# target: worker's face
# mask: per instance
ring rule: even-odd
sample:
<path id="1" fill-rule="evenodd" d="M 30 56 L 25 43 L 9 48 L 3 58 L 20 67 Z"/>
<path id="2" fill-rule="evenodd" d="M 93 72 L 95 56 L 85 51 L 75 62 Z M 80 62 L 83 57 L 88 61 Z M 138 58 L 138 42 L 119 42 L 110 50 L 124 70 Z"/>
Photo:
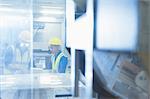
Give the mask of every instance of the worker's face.
<path id="1" fill-rule="evenodd" d="M 60 49 L 60 46 L 56 45 L 50 45 L 48 48 L 51 54 L 55 54 L 53 55 L 57 54 Z"/>
<path id="2" fill-rule="evenodd" d="M 24 47 L 28 48 L 29 47 L 29 43 L 23 42 L 21 44 L 20 42 L 20 47 Z"/>

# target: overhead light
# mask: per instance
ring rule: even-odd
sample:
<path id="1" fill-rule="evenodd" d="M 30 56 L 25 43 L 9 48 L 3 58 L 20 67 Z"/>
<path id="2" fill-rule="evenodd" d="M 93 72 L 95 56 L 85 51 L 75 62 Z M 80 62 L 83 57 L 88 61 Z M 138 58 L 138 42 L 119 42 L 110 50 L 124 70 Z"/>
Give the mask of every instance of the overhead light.
<path id="1" fill-rule="evenodd" d="M 54 17 L 37 17 L 39 18 L 35 18 L 34 21 L 49 22 L 55 22 L 59 20 Z"/>
<path id="2" fill-rule="evenodd" d="M 45 9 L 55 9 L 60 10 L 64 10 L 64 6 L 47 6 L 41 5 L 40 8 Z"/>
<path id="3" fill-rule="evenodd" d="M 38 11 L 41 13 L 54 14 L 64 14 L 64 10 L 60 10 L 52 9 L 45 9 Z"/>
<path id="4" fill-rule="evenodd" d="M 11 6 L 13 4 L 1 3 L 0 6 Z"/>
<path id="5" fill-rule="evenodd" d="M 6 81 L 2 81 L 1 83 L 0 81 L 0 85 L 5 86 L 3 85 L 7 86 L 11 86 L 12 84 L 16 84 L 15 83 L 14 81 L 8 81 L 10 82 Z M 11 85 L 7 85 L 7 84 L 11 84 Z"/>
<path id="6" fill-rule="evenodd" d="M 18 13 L 22 12 L 21 13 L 27 12 L 32 10 L 28 9 L 18 9 L 11 7 L 0 7 L 0 12 L 20 12 Z"/>

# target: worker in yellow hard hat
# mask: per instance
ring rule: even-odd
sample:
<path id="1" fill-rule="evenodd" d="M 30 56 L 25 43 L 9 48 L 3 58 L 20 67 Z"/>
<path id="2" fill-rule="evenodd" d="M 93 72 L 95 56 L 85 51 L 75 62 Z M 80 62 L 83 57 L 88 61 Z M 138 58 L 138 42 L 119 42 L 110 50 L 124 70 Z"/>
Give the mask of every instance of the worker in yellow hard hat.
<path id="1" fill-rule="evenodd" d="M 52 38 L 49 42 L 49 44 L 48 48 L 51 55 L 51 67 L 53 72 L 64 73 L 65 73 L 67 64 L 68 63 L 68 59 L 67 56 L 65 56 L 63 52 L 62 53 L 61 48 L 62 42 L 59 38 L 55 37 L 56 38 Z"/>

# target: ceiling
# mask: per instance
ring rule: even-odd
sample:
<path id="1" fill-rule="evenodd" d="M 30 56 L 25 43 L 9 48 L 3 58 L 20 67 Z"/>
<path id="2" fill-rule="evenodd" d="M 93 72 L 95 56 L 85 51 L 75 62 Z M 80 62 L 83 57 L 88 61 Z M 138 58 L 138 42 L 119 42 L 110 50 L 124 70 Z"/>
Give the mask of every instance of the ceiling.
<path id="1" fill-rule="evenodd" d="M 58 19 L 63 19 L 65 15 L 65 0 L 33 0 L 33 12 L 34 18 L 45 17 L 52 17 Z"/>
<path id="2" fill-rule="evenodd" d="M 0 0 L 0 6 L 5 6 L 10 7 L 11 6 L 16 7 L 14 6 L 18 7 L 15 5 L 25 6 L 23 5 L 28 5 L 29 6 L 31 4 L 36 5 L 49 6 L 61 6 L 65 4 L 65 0 Z"/>
<path id="3" fill-rule="evenodd" d="M 32 9 L 33 13 L 33 18 L 46 17 L 54 17 L 58 19 L 60 19 L 64 18 L 65 12 L 65 1 L 67 0 L 0 0 L 0 9 L 1 13 L 4 12 L 4 13 L 9 12 L 7 13 L 16 12 L 20 10 L 22 11 L 24 10 L 29 11 L 26 9 Z"/>
<path id="4" fill-rule="evenodd" d="M 24 10 L 28 9 L 26 8 L 33 9 L 33 14 L 34 18 L 37 18 L 43 16 L 52 17 L 56 17 L 54 18 L 60 19 L 64 18 L 65 14 L 65 4 L 66 0 L 0 0 L 0 8 L 5 8 L 16 9 L 14 10 L 19 9 L 26 9 Z M 77 14 L 81 15 L 79 14 L 85 13 L 86 7 L 86 1 L 88 0 L 74 0 L 74 1 L 76 5 L 76 14 Z M 150 0 L 139 0 L 145 2 L 150 2 Z M 1 12 L 3 10 L 1 9 L 0 9 Z"/>

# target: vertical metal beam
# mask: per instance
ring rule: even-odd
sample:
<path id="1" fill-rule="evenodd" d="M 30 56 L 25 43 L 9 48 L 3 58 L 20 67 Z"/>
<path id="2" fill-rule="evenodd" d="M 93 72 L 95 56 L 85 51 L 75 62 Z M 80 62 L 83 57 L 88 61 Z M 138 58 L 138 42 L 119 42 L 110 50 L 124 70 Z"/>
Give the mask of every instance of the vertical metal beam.
<path id="1" fill-rule="evenodd" d="M 78 65 L 77 67 L 75 59 L 76 57 L 76 52 L 75 48 L 71 48 L 71 75 L 72 89 L 73 97 L 78 97 L 79 96 L 79 92 L 78 94 L 79 90 L 78 84 L 79 78 L 78 74 L 79 76 L 78 72 Z"/>
<path id="2" fill-rule="evenodd" d="M 80 64 L 78 59 L 77 58 L 79 57 L 79 53 L 76 49 L 75 51 L 75 84 L 74 91 L 75 91 L 74 95 L 75 97 L 79 97 L 79 64 Z"/>
<path id="3" fill-rule="evenodd" d="M 93 0 L 87 0 L 87 7 L 86 11 L 87 17 L 89 24 L 87 28 L 90 36 L 89 35 L 90 39 L 89 37 L 89 44 L 87 49 L 86 47 L 85 54 L 85 69 L 86 85 L 86 99 L 92 99 L 92 95 L 93 93 L 92 94 L 93 87 L 92 89 L 93 85 L 92 87 L 93 83 L 93 25 L 94 27 L 93 23 L 94 25 L 93 20 L 93 12 L 94 14 L 93 6 L 93 2 L 94 4 Z"/>

